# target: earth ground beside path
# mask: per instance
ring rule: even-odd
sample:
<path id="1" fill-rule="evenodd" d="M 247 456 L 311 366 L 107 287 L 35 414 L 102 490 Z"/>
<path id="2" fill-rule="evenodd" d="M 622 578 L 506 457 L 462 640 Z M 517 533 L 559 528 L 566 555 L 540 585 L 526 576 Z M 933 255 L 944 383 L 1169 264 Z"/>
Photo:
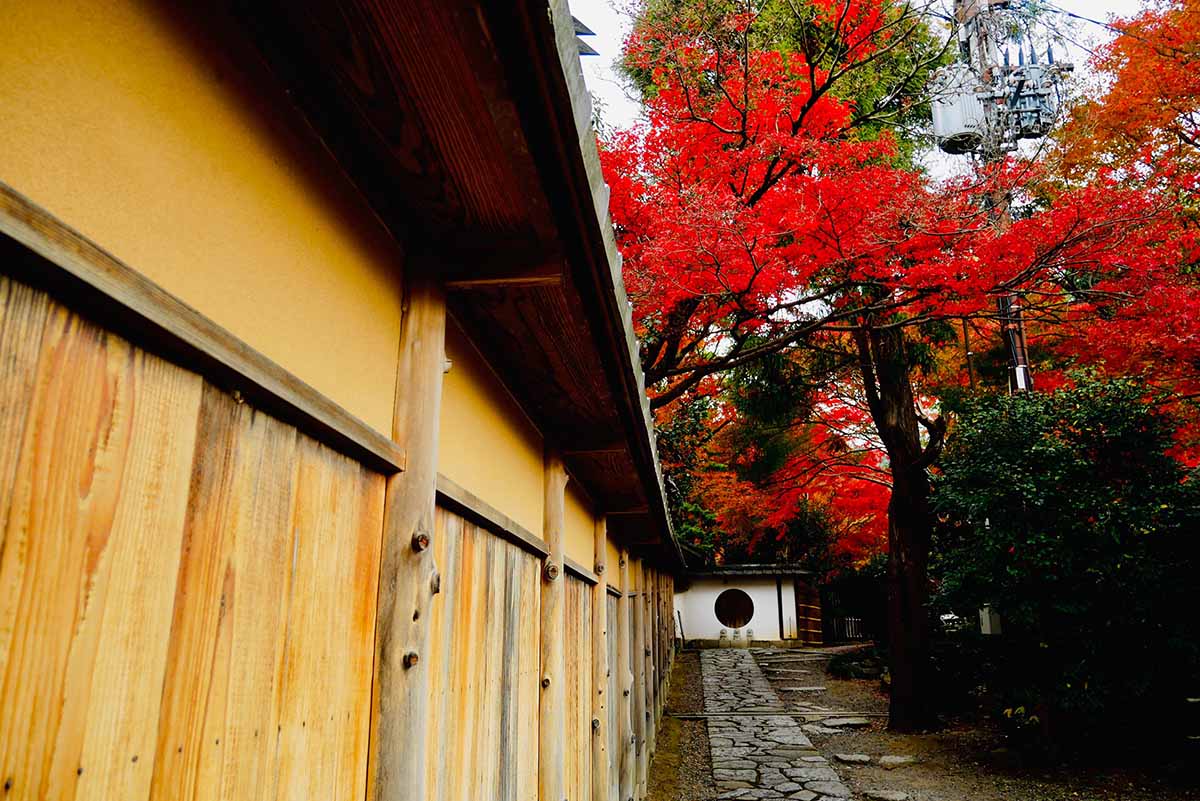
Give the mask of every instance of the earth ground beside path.
<path id="1" fill-rule="evenodd" d="M 1006 748 L 999 733 L 985 726 L 958 724 L 932 734 L 902 735 L 886 732 L 887 699 L 876 680 L 841 680 L 825 672 L 831 656 L 846 649 L 717 649 L 709 651 L 683 651 L 678 655 L 650 776 L 649 801 L 714 801 L 726 798 L 767 799 L 904 799 L 914 801 L 1198 801 L 1197 786 L 1179 787 L 1179 777 L 1147 769 L 1049 768 L 1022 766 Z M 828 795 L 824 790 L 840 791 L 836 785 L 808 789 L 809 784 L 835 778 L 847 795 Z M 859 713 L 854 725 L 825 725 L 842 713 Z M 880 758 L 900 757 L 887 767 L 880 764 Z"/>

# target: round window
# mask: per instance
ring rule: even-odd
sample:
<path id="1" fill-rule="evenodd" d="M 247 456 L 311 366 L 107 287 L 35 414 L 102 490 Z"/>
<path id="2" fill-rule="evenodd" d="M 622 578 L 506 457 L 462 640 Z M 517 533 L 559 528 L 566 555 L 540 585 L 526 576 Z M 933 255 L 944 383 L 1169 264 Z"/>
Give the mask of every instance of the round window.
<path id="1" fill-rule="evenodd" d="M 741 590 L 732 588 L 724 591 L 717 597 L 715 604 L 715 614 L 721 624 L 729 628 L 736 629 L 743 627 L 750 622 L 754 612 L 754 606 L 752 600 L 748 594 Z"/>

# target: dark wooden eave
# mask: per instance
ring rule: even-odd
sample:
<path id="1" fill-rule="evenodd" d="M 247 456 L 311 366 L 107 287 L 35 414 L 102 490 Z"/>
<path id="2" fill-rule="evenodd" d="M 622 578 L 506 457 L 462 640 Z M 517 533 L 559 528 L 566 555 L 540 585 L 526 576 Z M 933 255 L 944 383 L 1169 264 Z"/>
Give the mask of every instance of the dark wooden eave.
<path id="1" fill-rule="evenodd" d="M 563 0 L 404 0 L 299 0 L 233 0 L 233 15 L 326 146 L 413 259 L 426 259 L 442 270 L 450 295 L 450 311 L 550 441 L 563 450 L 569 471 L 610 518 L 610 535 L 663 565 L 679 570 L 684 562 L 670 529 L 636 348 L 590 122 L 591 104 L 582 80 L 574 22 Z"/>

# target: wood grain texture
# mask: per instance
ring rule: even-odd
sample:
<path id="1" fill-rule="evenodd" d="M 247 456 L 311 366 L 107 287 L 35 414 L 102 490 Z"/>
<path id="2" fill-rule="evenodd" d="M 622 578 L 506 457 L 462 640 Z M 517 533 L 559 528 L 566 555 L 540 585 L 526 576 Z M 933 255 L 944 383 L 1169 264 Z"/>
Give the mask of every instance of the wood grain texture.
<path id="1" fill-rule="evenodd" d="M 416 234 L 452 243 L 465 235 L 474 241 L 498 236 L 546 239 L 551 217 L 532 168 L 518 115 L 481 17 L 471 3 L 416 0 L 400 6 L 378 0 L 340 0 L 336 2 L 239 2 L 235 4 L 273 69 L 293 91 L 310 121 L 387 223 L 402 238 Z"/>
<path id="2" fill-rule="evenodd" d="M 623 706 L 621 698 L 621 686 L 618 676 L 620 672 L 619 668 L 617 639 L 618 635 L 618 611 L 619 597 L 610 593 L 606 594 L 607 617 L 609 622 L 606 638 L 608 672 L 606 679 L 606 689 L 608 696 L 606 729 L 607 755 L 608 753 L 605 801 L 619 801 L 623 798 L 621 794 L 620 779 L 621 754 L 623 750 L 622 733 L 619 716 Z"/>
<path id="3" fill-rule="evenodd" d="M 0 278 L 1 398 L 6 438 L 0 465 L 5 512 L 0 531 L 0 774 L 8 784 L 8 799 L 145 797 L 149 784 L 154 726 L 158 716 L 158 693 L 144 693 L 144 682 L 160 683 L 166 654 L 170 604 L 179 552 L 201 382 L 197 377 L 133 349 L 37 293 Z"/>
<path id="4" fill-rule="evenodd" d="M 362 799 L 366 780 L 376 608 L 385 479 L 306 437 L 299 438 L 295 495 L 298 500 L 293 517 L 292 571 L 281 691 L 281 710 L 277 727 L 279 757 L 277 799 Z"/>
<path id="5" fill-rule="evenodd" d="M 591 586 L 579 579 L 568 575 L 565 586 L 564 662 L 565 680 L 565 715 L 564 798 L 568 801 L 589 801 L 592 789 L 592 679 Z"/>
<path id="6" fill-rule="evenodd" d="M 563 570 L 563 560 L 565 533 L 565 493 L 567 474 L 561 456 L 548 450 L 545 461 L 544 537 L 550 550 L 544 562 L 541 587 L 540 626 L 541 690 L 539 706 L 539 801 L 563 801 L 565 790 L 565 705 L 564 654 L 565 576 Z"/>
<path id="7" fill-rule="evenodd" d="M 823 639 L 822 615 L 820 594 L 818 590 L 810 584 L 797 578 L 794 582 L 796 633 L 797 637 L 805 644 L 821 644 Z"/>
<path id="8" fill-rule="evenodd" d="M 580 580 L 591 586 L 595 586 L 599 580 L 599 576 L 593 571 L 587 567 L 575 561 L 568 556 L 564 556 L 564 569 L 568 575 Z"/>
<path id="9" fill-rule="evenodd" d="M 120 798 L 187 799 L 362 798 L 365 777 L 375 596 L 384 478 L 183 370 L 74 315 L 42 293 L 0 276 L 0 432 L 13 447 L 0 450 L 0 758 L 9 798 L 100 799 Z"/>
<path id="10" fill-rule="evenodd" d="M 406 454 L 392 441 L 183 302 L 173 296 L 4 183 L 0 181 L 0 257 L 6 270 L 72 301 L 75 308 L 86 308 L 89 317 L 156 354 L 197 372 L 227 390 L 240 392 L 246 399 L 344 453 L 384 473 L 403 471 Z"/>
<path id="11" fill-rule="evenodd" d="M 609 753 L 611 723 L 609 713 L 610 686 L 608 616 L 609 604 L 607 590 L 607 561 L 608 555 L 606 518 L 599 515 L 594 524 L 593 563 L 597 580 L 591 591 L 590 603 L 591 607 L 591 716 L 594 722 L 591 740 L 591 801 L 612 801 L 610 790 L 611 775 Z"/>
<path id="12" fill-rule="evenodd" d="M 618 702 L 619 759 L 619 798 L 623 801 L 632 801 L 636 792 L 636 733 L 634 729 L 634 716 L 633 631 L 630 559 L 627 549 L 621 549 L 619 562 L 621 595 L 618 599 L 616 656 L 619 688 Z"/>
<path id="13" fill-rule="evenodd" d="M 417 263 L 409 264 L 398 367 L 393 439 L 404 444 L 409 457 L 406 472 L 389 477 L 387 487 L 376 635 L 375 704 L 371 743 L 371 793 L 381 801 L 401 801 L 425 797 L 429 673 L 428 624 L 436 565 L 429 544 L 434 538 L 438 435 L 441 402 L 446 316 L 445 297 L 437 281 Z"/>
<path id="14" fill-rule="evenodd" d="M 437 478 L 437 493 L 439 505 L 444 506 L 483 526 L 499 536 L 540 557 L 545 556 L 550 552 L 544 540 L 526 529 L 473 493 L 440 473 Z"/>
<path id="15" fill-rule="evenodd" d="M 209 386 L 201 403 L 197 455 L 191 478 L 191 495 L 174 609 L 151 798 L 179 799 L 303 797 L 359 798 L 364 784 L 370 702 L 374 595 L 382 520 L 383 478 Z"/>
<path id="16" fill-rule="evenodd" d="M 537 797 L 538 616 L 540 560 L 451 511 L 439 508 L 437 515 L 437 560 L 443 571 L 442 588 L 432 607 L 430 643 L 430 753 L 438 755 L 427 762 L 427 797 L 433 801 L 534 801 Z"/>
<path id="17" fill-rule="evenodd" d="M 645 674 L 647 699 L 646 720 L 646 739 L 647 783 L 648 781 L 649 762 L 655 750 L 658 714 L 658 694 L 659 680 L 655 656 L 657 639 L 656 634 L 656 625 L 657 573 L 643 561 L 643 587 L 642 602 L 644 609 L 644 625 L 645 629 L 643 657 L 645 661 Z"/>
<path id="18" fill-rule="evenodd" d="M 635 744 L 634 784 L 638 800 L 645 797 L 648 780 L 648 769 L 649 757 L 647 739 L 647 684 L 645 652 L 645 631 L 644 576 L 642 559 L 633 559 L 630 571 L 635 594 L 631 599 L 631 658 L 633 674 L 633 701 L 631 709 Z"/>

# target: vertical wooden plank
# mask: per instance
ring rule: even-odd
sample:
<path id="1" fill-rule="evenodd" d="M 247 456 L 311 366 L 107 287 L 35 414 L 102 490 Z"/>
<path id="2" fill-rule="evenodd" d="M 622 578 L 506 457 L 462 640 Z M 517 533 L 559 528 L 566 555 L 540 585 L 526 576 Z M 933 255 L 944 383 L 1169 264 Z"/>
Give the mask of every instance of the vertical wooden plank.
<path id="1" fill-rule="evenodd" d="M 534 801 L 538 798 L 539 686 L 540 561 L 449 511 L 438 509 L 438 562 L 443 568 L 442 593 L 435 598 L 431 636 L 431 754 L 436 752 L 427 769 L 427 798 L 436 801 L 497 799 L 501 801 Z"/>
<path id="2" fill-rule="evenodd" d="M 647 722 L 647 682 L 645 652 L 645 610 L 644 599 L 645 589 L 641 559 L 633 561 L 631 572 L 636 590 L 636 595 L 631 599 L 633 636 L 632 653 L 634 678 L 633 683 L 633 702 L 632 709 L 635 740 L 635 786 L 638 800 L 644 798 L 646 793 L 648 773 Z"/>
<path id="3" fill-rule="evenodd" d="M 407 449 L 406 471 L 388 478 L 378 607 L 375 702 L 371 744 L 371 790 L 378 801 L 403 801 L 426 798 L 427 731 L 429 712 L 429 619 L 436 565 L 429 545 L 434 533 L 438 435 L 444 362 L 445 296 L 436 280 L 415 264 L 410 264 L 402 325 L 392 437 Z"/>
<path id="4" fill-rule="evenodd" d="M 591 801 L 613 801 L 609 794 L 610 769 L 608 744 L 609 739 L 608 690 L 608 625 L 607 616 L 608 604 L 607 581 L 607 519 L 602 515 L 595 520 L 593 569 L 599 580 L 591 589 L 591 649 L 592 691 L 590 695 L 592 724 L 591 757 Z"/>
<path id="5" fill-rule="evenodd" d="M 306 437 L 299 440 L 291 562 L 293 577 L 289 598 L 280 720 L 277 728 L 279 756 L 277 798 L 359 798 L 366 779 L 378 571 L 383 508 L 384 478 Z M 236 746 L 246 748 L 264 748 L 270 739 L 259 736 Z M 262 569 L 281 569 L 264 563 Z"/>
<path id="6" fill-rule="evenodd" d="M 501 692 L 504 646 L 505 552 L 512 546 L 479 528 L 479 536 L 486 538 L 488 554 L 486 581 L 485 629 L 481 640 L 483 665 L 479 674 L 481 681 L 479 704 L 482 714 L 476 733 L 474 757 L 477 768 L 477 780 L 473 797 L 481 799 L 496 799 L 500 774 L 499 750 L 495 746 L 499 736 L 503 698 Z"/>
<path id="7" fill-rule="evenodd" d="M 564 665 L 564 595 L 563 558 L 565 523 L 565 491 L 567 477 L 561 455 L 548 451 L 545 462 L 544 538 L 550 551 L 544 563 L 541 591 L 541 692 L 539 710 L 539 801 L 561 801 L 564 797 L 564 710 L 565 698 Z"/>
<path id="8" fill-rule="evenodd" d="M 430 627 L 430 714 L 429 733 L 431 753 L 448 755 L 454 726 L 457 720 L 456 696 L 453 690 L 453 651 L 454 633 L 458 630 L 456 616 L 460 599 L 460 581 L 464 531 L 464 521 L 458 516 L 439 507 L 436 514 L 435 555 L 441 570 L 441 588 L 432 605 Z M 446 797 L 450 758 L 440 758 L 427 760 L 427 790 L 429 801 L 438 801 Z"/>
<path id="9" fill-rule="evenodd" d="M 0 773 L 6 784 L 5 798 L 32 799 L 145 795 L 149 780 L 158 697 L 143 695 L 144 682 L 162 682 L 170 604 L 179 554 L 200 387 L 198 378 L 134 349 L 32 291 L 6 280 L 0 295 L 0 404 L 6 436 L 0 461 L 0 503 L 6 510 L 0 521 Z"/>
<path id="10" fill-rule="evenodd" d="M 618 718 L 621 694 L 618 678 L 619 668 L 617 640 L 618 616 L 618 599 L 610 594 L 606 599 L 608 627 L 607 636 L 607 720 L 606 724 L 607 734 L 608 771 L 606 801 L 617 801 L 621 800 L 620 789 L 620 755 L 622 751 L 621 733 Z M 619 583 L 619 573 L 614 567 L 612 574 L 615 581 Z"/>
<path id="11" fill-rule="evenodd" d="M 645 765 L 646 777 L 644 781 L 644 792 L 648 792 L 649 766 L 655 746 L 654 731 L 656 694 L 655 696 L 656 677 L 654 671 L 652 625 L 652 603 L 653 597 L 652 574 L 644 558 L 641 563 L 641 581 L 642 589 L 641 604 L 644 611 L 642 623 L 644 631 L 642 657 L 644 661 L 645 700 L 645 743 L 643 757 Z"/>
<path id="12" fill-rule="evenodd" d="M 202 398 L 183 547 L 177 585 L 151 795 L 158 799 L 274 798 L 278 767 L 282 678 L 293 551 L 293 526 L 297 431 L 236 402 L 219 390 L 206 385 Z"/>
<path id="13" fill-rule="evenodd" d="M 584 801 L 590 786 L 588 775 L 588 764 L 590 760 L 590 670 L 585 649 L 590 650 L 589 624 L 590 618 L 587 607 L 588 594 L 585 585 L 573 576 L 567 576 L 565 583 L 564 668 L 565 690 L 565 711 L 564 798 L 570 801 Z"/>
<path id="14" fill-rule="evenodd" d="M 577 781 L 570 798 L 574 801 L 588 801 L 591 793 L 592 775 L 592 710 L 593 680 L 591 663 L 592 633 L 591 587 L 581 580 L 572 579 L 575 600 L 576 633 L 572 643 L 576 675 L 575 682 L 577 695 L 570 701 L 575 712 L 576 731 L 575 754 Z"/>
<path id="15" fill-rule="evenodd" d="M 122 480 L 125 489 L 118 503 L 110 542 L 112 564 L 96 663 L 88 680 L 93 688 L 84 747 L 76 772 L 79 783 L 78 799 L 145 798 L 149 793 L 161 700 L 159 689 L 165 672 L 172 608 L 181 549 L 202 384 L 199 377 L 140 351 L 134 354 L 132 376 L 134 387 L 130 453 Z M 71 764 L 61 766 L 69 775 Z"/>
<path id="16" fill-rule="evenodd" d="M 454 737 L 447 752 L 438 756 L 450 760 L 451 782 L 447 789 L 445 799 L 469 798 L 473 779 L 472 748 L 475 734 L 479 700 L 476 693 L 481 651 L 479 644 L 483 634 L 482 603 L 486 589 L 485 543 L 474 525 L 464 522 L 464 555 L 460 576 L 461 595 L 457 615 L 451 667 L 456 701 Z"/>
<path id="17" fill-rule="evenodd" d="M 634 678 L 632 670 L 633 630 L 631 610 L 632 600 L 631 594 L 629 557 L 627 549 L 621 549 L 620 554 L 620 581 L 621 595 L 618 600 L 618 624 L 617 645 L 618 681 L 620 688 L 618 719 L 621 747 L 619 758 L 619 801 L 635 801 L 636 789 L 636 736 L 633 726 L 633 710 L 634 706 L 633 691 Z"/>
<path id="18" fill-rule="evenodd" d="M 528 613 L 520 607 L 522 570 L 521 565 L 521 554 L 513 547 L 506 550 L 503 607 L 503 661 L 500 691 L 501 701 L 497 754 L 499 771 L 497 801 L 516 801 L 519 797 L 519 763 L 530 755 L 523 753 L 519 721 L 519 658 L 521 622 L 522 615 Z"/>
<path id="19" fill-rule="evenodd" d="M 0 274 L 0 442 L 10 446 L 0 448 L 0 560 L 15 534 L 5 524 L 9 517 L 9 509 L 16 492 L 14 484 L 21 448 L 11 446 L 23 442 L 26 421 L 31 411 L 38 372 L 37 368 L 45 326 L 50 310 L 50 302 L 47 295 Z M 4 675 L 14 628 L 8 623 L 13 619 L 15 594 L 6 594 L 6 587 L 0 584 L 0 680 Z"/>
<path id="20" fill-rule="evenodd" d="M 518 694 L 515 701 L 520 735 L 515 751 L 518 768 L 517 797 L 523 801 L 535 801 L 539 798 L 540 730 L 539 704 L 542 691 L 540 686 L 541 670 L 540 638 L 541 634 L 541 591 L 543 563 L 531 555 L 522 554 L 523 568 L 520 582 L 522 621 L 518 646 Z"/>
<path id="21" fill-rule="evenodd" d="M 644 595 L 646 636 L 645 649 L 647 684 L 647 763 L 649 763 L 656 747 L 656 730 L 658 706 L 658 686 L 659 678 L 655 656 L 655 619 L 655 600 L 657 596 L 655 586 L 655 572 L 643 561 L 645 591 Z"/>

